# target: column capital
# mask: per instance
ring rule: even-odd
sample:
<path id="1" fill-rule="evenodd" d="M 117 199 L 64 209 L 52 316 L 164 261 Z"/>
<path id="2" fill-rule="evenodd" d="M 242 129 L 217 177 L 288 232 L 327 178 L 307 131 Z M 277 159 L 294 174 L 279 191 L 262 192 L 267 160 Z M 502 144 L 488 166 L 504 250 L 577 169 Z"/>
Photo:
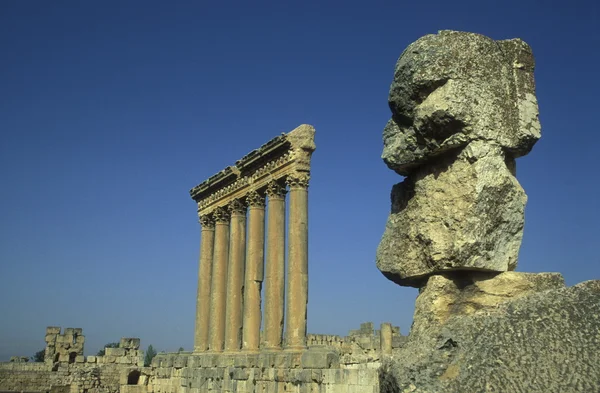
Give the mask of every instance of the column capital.
<path id="1" fill-rule="evenodd" d="M 307 189 L 309 184 L 310 176 L 311 175 L 305 174 L 298 174 L 300 175 L 293 176 L 291 175 L 286 178 L 286 183 L 291 189 L 294 188 L 298 188 Z"/>
<path id="2" fill-rule="evenodd" d="M 246 204 L 242 202 L 242 201 L 238 199 L 234 199 L 229 203 L 227 207 L 230 214 L 231 215 L 245 215 L 246 209 Z"/>
<path id="3" fill-rule="evenodd" d="M 213 230 L 215 226 L 215 220 L 213 216 L 211 215 L 203 215 L 199 217 L 199 221 L 203 230 Z"/>
<path id="4" fill-rule="evenodd" d="M 272 180 L 274 181 L 269 182 L 267 186 L 266 193 L 270 199 L 284 199 L 287 192 L 284 185 L 283 185 L 278 181 Z"/>
<path id="5" fill-rule="evenodd" d="M 262 194 L 255 190 L 253 190 L 248 193 L 246 197 L 246 202 L 248 206 L 253 207 L 260 207 L 264 208 L 265 206 L 265 198 L 264 194 Z"/>
<path id="6" fill-rule="evenodd" d="M 229 223 L 230 218 L 230 214 L 229 213 L 224 207 L 219 207 L 215 209 L 213 214 L 215 222 L 218 223 Z"/>

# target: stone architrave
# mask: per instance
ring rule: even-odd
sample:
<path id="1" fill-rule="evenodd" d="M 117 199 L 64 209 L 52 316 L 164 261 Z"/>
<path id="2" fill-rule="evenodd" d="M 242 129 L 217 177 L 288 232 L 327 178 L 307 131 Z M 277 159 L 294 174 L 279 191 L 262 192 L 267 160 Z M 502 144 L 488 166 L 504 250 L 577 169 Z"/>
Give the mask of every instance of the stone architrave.
<path id="1" fill-rule="evenodd" d="M 284 315 L 285 273 L 285 198 L 286 188 L 274 180 L 267 186 L 268 205 L 267 244 L 265 290 L 265 308 L 264 345 L 265 349 L 281 349 L 283 333 Z"/>
<path id="2" fill-rule="evenodd" d="M 229 243 L 230 217 L 229 212 L 224 208 L 220 207 L 214 210 L 215 224 L 215 238 L 211 285 L 210 324 L 209 331 L 210 337 L 209 350 L 215 352 L 219 352 L 223 351 L 224 345 L 225 327 L 226 307 L 226 291 L 227 273 L 229 254 Z"/>
<path id="3" fill-rule="evenodd" d="M 242 350 L 250 352 L 255 352 L 259 350 L 260 342 L 260 330 L 262 317 L 261 304 L 261 292 L 264 274 L 265 198 L 262 194 L 256 191 L 251 191 L 247 197 L 247 203 L 249 207 L 248 228 L 248 244 L 244 286 Z"/>
<path id="4" fill-rule="evenodd" d="M 245 257 L 246 249 L 246 207 L 242 201 L 238 200 L 233 200 L 229 205 L 229 209 L 231 217 L 229 257 L 227 288 L 227 296 L 225 334 L 225 351 L 233 352 L 239 351 L 241 347 L 242 325 L 243 289 Z"/>
<path id="5" fill-rule="evenodd" d="M 289 177 L 285 180 L 289 187 L 289 217 L 288 246 L 287 292 L 291 295 L 286 298 L 286 349 L 302 349 L 306 347 L 307 310 L 308 296 L 308 189 L 309 177 L 307 176 Z"/>
<path id="6" fill-rule="evenodd" d="M 196 316 L 194 348 L 194 352 L 202 352 L 208 350 L 209 336 L 210 308 L 211 279 L 211 275 L 213 259 L 213 253 L 215 230 L 215 223 L 213 217 L 209 215 L 200 216 L 201 229 L 201 251 L 199 265 Z"/>

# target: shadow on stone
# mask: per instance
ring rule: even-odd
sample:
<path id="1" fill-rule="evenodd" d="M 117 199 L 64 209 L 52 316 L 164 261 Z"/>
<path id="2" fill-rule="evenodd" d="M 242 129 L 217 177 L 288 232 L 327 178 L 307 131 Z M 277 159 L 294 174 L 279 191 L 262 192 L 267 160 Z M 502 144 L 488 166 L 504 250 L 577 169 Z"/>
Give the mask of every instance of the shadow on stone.
<path id="1" fill-rule="evenodd" d="M 378 371 L 378 374 L 380 393 L 399 393 L 400 389 L 396 378 L 393 373 L 393 364 L 390 360 L 384 359 Z"/>

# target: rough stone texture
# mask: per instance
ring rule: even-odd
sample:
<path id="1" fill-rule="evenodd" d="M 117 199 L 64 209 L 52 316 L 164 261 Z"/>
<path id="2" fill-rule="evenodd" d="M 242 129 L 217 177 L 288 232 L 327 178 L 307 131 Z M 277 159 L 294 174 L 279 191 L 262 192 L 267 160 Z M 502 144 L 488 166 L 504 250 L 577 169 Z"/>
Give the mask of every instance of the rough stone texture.
<path id="1" fill-rule="evenodd" d="M 427 35 L 408 46 L 397 62 L 389 96 L 392 117 L 383 131 L 384 148 L 382 157 L 389 167 L 407 178 L 392 189 L 392 210 L 377 255 L 377 265 L 386 277 L 401 285 L 421 287 L 429 275 L 458 270 L 502 272 L 515 269 L 522 236 L 526 195 L 515 177 L 515 158 L 527 154 L 540 137 L 540 127 L 533 75 L 534 61 L 529 45 L 518 39 L 497 42 L 480 34 L 442 30 L 438 35 Z"/>
<path id="2" fill-rule="evenodd" d="M 416 300 L 414 316 L 410 334 L 410 341 L 434 336 L 450 318 L 465 316 L 495 308 L 500 304 L 535 292 L 564 288 L 564 279 L 560 273 L 537 273 L 505 272 L 501 274 L 481 272 L 453 272 L 441 275 L 434 275 L 429 278 L 425 286 L 420 289 L 419 294 Z"/>
<path id="3" fill-rule="evenodd" d="M 44 358 L 46 363 L 64 362 L 73 363 L 77 361 L 77 358 L 83 356 L 85 337 L 83 336 L 81 328 L 65 328 L 63 334 L 61 334 L 61 328 L 52 326 L 46 328 L 46 335 L 45 337 L 46 345 Z"/>
<path id="4" fill-rule="evenodd" d="M 524 392 L 531 393 L 562 392 L 600 392 L 600 280 L 584 282 L 572 287 L 532 292 L 470 315 L 463 314 L 451 318 L 432 336 L 430 345 L 425 345 L 423 340 L 412 340 L 394 356 L 391 374 L 400 392 L 442 392 L 446 393 L 473 392 Z M 542 288 L 560 284 L 557 276 L 540 276 L 535 283 L 523 276 L 534 287 Z"/>
<path id="5" fill-rule="evenodd" d="M 516 266 L 524 222 L 524 208 L 527 198 L 523 190 L 507 166 L 504 154 L 499 146 L 475 140 L 459 151 L 448 153 L 430 165 L 421 167 L 403 182 L 394 186 L 392 193 L 392 208 L 383 237 L 377 252 L 377 267 L 390 279 L 402 285 L 420 286 L 428 274 L 460 269 L 496 271 L 513 270 Z"/>
<path id="6" fill-rule="evenodd" d="M 395 68 L 394 80 L 390 88 L 389 103 L 392 113 L 392 118 L 385 128 L 383 158 L 390 168 L 403 175 L 408 175 L 411 170 L 444 151 L 465 145 L 474 140 L 484 140 L 493 142 L 505 149 L 514 157 L 526 155 L 540 137 L 540 128 L 533 76 L 534 62 L 531 50 L 527 44 L 519 39 L 499 41 L 474 33 L 450 31 L 442 31 L 436 35 L 427 35 L 408 46 L 399 59 Z"/>

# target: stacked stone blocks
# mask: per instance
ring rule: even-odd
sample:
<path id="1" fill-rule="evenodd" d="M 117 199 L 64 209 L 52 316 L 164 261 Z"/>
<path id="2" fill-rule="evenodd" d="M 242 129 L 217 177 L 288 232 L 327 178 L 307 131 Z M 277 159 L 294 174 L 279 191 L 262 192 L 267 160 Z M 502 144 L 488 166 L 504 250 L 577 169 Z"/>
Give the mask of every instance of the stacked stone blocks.
<path id="1" fill-rule="evenodd" d="M 61 334 L 61 328 L 52 326 L 46 328 L 46 335 L 45 339 L 46 343 L 45 356 L 45 362 L 50 363 L 60 362 L 63 363 L 83 363 L 85 360 L 83 354 L 85 339 L 81 328 L 65 328 L 63 334 Z"/>

